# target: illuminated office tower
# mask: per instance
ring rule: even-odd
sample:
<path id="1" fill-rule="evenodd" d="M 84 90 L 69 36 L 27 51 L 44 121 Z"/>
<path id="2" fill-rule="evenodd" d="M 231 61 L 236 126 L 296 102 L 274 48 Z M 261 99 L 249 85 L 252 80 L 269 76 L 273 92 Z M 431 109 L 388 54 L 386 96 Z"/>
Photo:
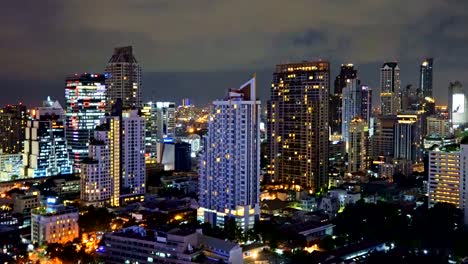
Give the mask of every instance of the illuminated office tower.
<path id="1" fill-rule="evenodd" d="M 366 122 L 362 119 L 358 118 L 354 118 L 349 125 L 349 139 L 348 162 L 348 172 L 353 172 L 364 171 L 367 169 L 368 151 L 368 127 Z"/>
<path id="2" fill-rule="evenodd" d="M 423 97 L 429 97 L 433 98 L 433 59 L 431 58 L 427 58 L 421 63 L 420 67 L 420 71 L 419 86 Z"/>
<path id="3" fill-rule="evenodd" d="M 383 64 L 380 70 L 380 85 L 381 91 L 380 95 L 381 103 L 381 115 L 396 115 L 401 108 L 400 95 L 400 69 L 397 62 L 387 62 Z"/>
<path id="4" fill-rule="evenodd" d="M 328 185 L 328 150 L 329 134 L 328 129 L 329 74 L 329 63 L 325 61 L 316 61 L 277 65 L 276 70 L 273 74 L 273 78 L 268 109 L 267 127 L 268 157 L 269 161 L 268 174 L 272 176 L 272 181 L 298 184 L 304 187 L 317 191 Z"/>
<path id="5" fill-rule="evenodd" d="M 28 116 L 27 110 L 25 106 L 21 104 L 15 105 L 8 105 L 0 109 L 0 153 L 11 154 L 17 154 L 22 152 L 23 148 L 23 142 L 25 138 L 25 129 L 27 124 Z"/>
<path id="6" fill-rule="evenodd" d="M 229 89 L 228 97 L 223 100 L 214 101 L 211 107 L 208 129 L 208 133 L 205 137 L 205 149 L 201 156 L 199 167 L 199 208 L 197 214 L 198 219 L 203 222 L 207 222 L 219 226 L 224 226 L 226 218 L 234 218 L 239 227 L 244 231 L 253 228 L 255 220 L 259 218 L 260 210 L 259 206 L 260 184 L 260 103 L 257 99 L 256 88 L 256 80 L 253 78 L 237 89 Z"/>
<path id="7" fill-rule="evenodd" d="M 422 152 L 421 154 L 422 146 L 421 123 L 420 117 L 417 113 L 405 112 L 397 115 L 397 123 L 395 124 L 394 147 L 394 158 L 408 160 L 414 162 L 421 161 L 422 157 Z"/>
<path id="8" fill-rule="evenodd" d="M 74 172 L 79 172 L 82 160 L 88 156 L 88 142 L 93 133 L 94 128 L 99 124 L 99 120 L 105 115 L 106 91 L 105 86 L 105 79 L 104 75 L 98 74 L 89 74 L 85 73 L 80 75 L 76 74 L 66 79 L 65 95 L 66 103 L 66 129 L 67 143 L 70 157 L 73 162 L 73 168 Z"/>
<path id="9" fill-rule="evenodd" d="M 36 109 L 32 110 L 32 120 L 28 121 L 25 133 L 25 137 L 23 155 L 23 172 L 25 177 L 36 177 L 51 176 L 61 174 L 68 174 L 72 173 L 72 168 L 68 153 L 64 123 L 65 118 L 63 109 L 58 101 L 51 101 L 50 98 L 43 102 L 43 106 Z"/>
<path id="10" fill-rule="evenodd" d="M 105 69 L 107 94 L 107 110 L 110 110 L 112 105 L 116 103 L 117 99 L 121 99 L 124 107 L 141 107 L 141 88 L 142 84 L 141 77 L 141 67 L 134 56 L 132 46 L 128 46 L 126 47 L 119 47 L 114 49 L 114 53 L 110 59 Z"/>
<path id="11" fill-rule="evenodd" d="M 342 93 L 342 128 L 341 132 L 342 138 L 346 145 L 346 149 L 348 149 L 349 137 L 349 127 L 352 120 L 357 117 L 361 118 L 363 105 L 362 102 L 362 91 L 360 85 L 360 81 L 357 79 L 348 79 L 346 87 L 343 88 Z"/>
<path id="12" fill-rule="evenodd" d="M 448 89 L 449 93 L 448 98 L 449 116 L 453 129 L 462 128 L 468 123 L 468 112 L 466 108 L 468 104 L 467 94 L 465 90 L 460 82 L 456 81 L 457 82 L 451 82 Z"/>

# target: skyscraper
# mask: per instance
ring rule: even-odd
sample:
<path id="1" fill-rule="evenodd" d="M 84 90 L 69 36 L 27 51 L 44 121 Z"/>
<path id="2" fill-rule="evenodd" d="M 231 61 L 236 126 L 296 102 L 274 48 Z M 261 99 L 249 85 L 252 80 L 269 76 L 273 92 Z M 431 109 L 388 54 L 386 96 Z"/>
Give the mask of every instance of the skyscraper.
<path id="1" fill-rule="evenodd" d="M 330 98 L 330 104 L 329 123 L 331 130 L 331 134 L 338 134 L 342 132 L 342 98 L 343 90 L 347 84 L 347 80 L 357 79 L 357 70 L 355 70 L 353 64 L 342 64 L 341 66 L 339 75 L 336 76 L 334 84 L 334 93 L 331 93 Z"/>
<path id="2" fill-rule="evenodd" d="M 199 168 L 199 208 L 197 213 L 199 221 L 208 222 L 220 226 L 224 226 L 226 218 L 234 218 L 236 222 L 244 231 L 253 228 L 255 220 L 259 216 L 260 174 L 260 102 L 257 98 L 256 89 L 256 80 L 254 77 L 238 89 L 230 89 L 227 98 L 212 103 L 208 129 L 208 133 L 205 137 L 205 149 L 201 156 Z"/>
<path id="3" fill-rule="evenodd" d="M 111 114 L 102 118 L 100 125 L 96 127 L 93 138 L 90 141 L 88 157 L 82 165 L 81 179 L 82 185 L 81 184 L 82 197 L 85 203 L 100 205 L 110 203 L 111 206 L 119 206 L 128 202 L 143 201 L 146 187 L 145 180 L 145 122 L 144 118 L 139 115 L 138 110 L 132 109 L 122 109 L 120 98 L 112 108 Z M 110 187 L 110 193 L 96 194 L 96 189 L 99 192 L 108 192 Z"/>
<path id="4" fill-rule="evenodd" d="M 368 125 L 369 125 L 372 114 L 372 102 L 373 104 L 372 95 L 372 90 L 369 86 L 363 85 L 361 87 L 361 114 L 362 120 L 363 118 Z"/>
<path id="5" fill-rule="evenodd" d="M 404 113 L 397 114 L 397 123 L 395 124 L 394 147 L 394 159 L 402 159 L 414 162 L 421 161 L 422 156 L 421 147 L 422 140 L 421 131 L 421 120 L 417 113 L 409 112 Z"/>
<path id="6" fill-rule="evenodd" d="M 348 79 L 346 87 L 343 88 L 342 93 L 342 128 L 341 133 L 343 140 L 346 144 L 349 143 L 349 126 L 352 120 L 357 117 L 362 118 L 362 110 L 363 106 L 362 101 L 362 90 L 360 85 L 360 81 L 357 79 Z"/>
<path id="7" fill-rule="evenodd" d="M 175 137 L 175 130 L 176 126 L 175 117 L 175 103 L 171 102 L 148 102 L 144 104 L 142 111 L 143 116 L 146 122 L 145 135 L 145 147 L 146 163 L 151 164 L 155 163 L 162 158 L 157 156 L 158 150 L 158 143 L 163 142 L 165 138 L 172 139 Z"/>
<path id="8" fill-rule="evenodd" d="M 429 97 L 433 98 L 433 59 L 431 58 L 427 58 L 421 63 L 420 68 L 420 70 L 419 87 L 424 98 L 425 97 Z"/>
<path id="9" fill-rule="evenodd" d="M 132 46 L 125 47 L 119 47 L 114 49 L 114 53 L 110 59 L 105 69 L 107 93 L 107 109 L 110 110 L 112 105 L 116 103 L 117 99 L 121 99 L 124 107 L 141 107 L 141 88 L 142 84 L 141 77 L 141 67 L 135 58 L 133 53 Z"/>
<path id="10" fill-rule="evenodd" d="M 87 157 L 89 140 L 93 133 L 94 128 L 99 124 L 99 121 L 105 114 L 106 92 L 104 75 L 98 74 L 90 74 L 86 73 L 80 75 L 76 74 L 66 79 L 65 95 L 66 103 L 66 129 L 67 143 L 70 157 L 73 161 L 73 166 L 74 172 L 79 172 L 82 160 Z"/>
<path id="11" fill-rule="evenodd" d="M 25 138 L 25 130 L 28 118 L 27 107 L 21 104 L 15 105 L 8 105 L 0 109 L 0 153 L 15 154 L 20 153 L 23 149 L 23 142 Z"/>
<path id="12" fill-rule="evenodd" d="M 342 64 L 341 66 L 339 75 L 335 78 L 334 87 L 334 94 L 337 95 L 341 95 L 342 93 L 342 89 L 347 86 L 347 80 L 354 79 L 358 78 L 357 77 L 357 70 L 355 69 L 353 64 Z"/>
<path id="13" fill-rule="evenodd" d="M 272 181 L 298 184 L 304 187 L 317 191 L 328 185 L 328 127 L 329 70 L 329 63 L 325 61 L 318 61 L 314 62 L 307 62 L 277 65 L 276 70 L 273 74 L 273 79 L 268 107 L 267 134 L 269 166 L 267 171 L 272 177 Z"/>
<path id="14" fill-rule="evenodd" d="M 397 62 L 387 62 L 383 64 L 380 70 L 380 85 L 381 91 L 380 95 L 381 103 L 381 114 L 386 115 L 397 114 L 401 107 L 401 102 L 400 97 L 401 93 L 400 74 L 400 69 Z"/>
<path id="15" fill-rule="evenodd" d="M 61 174 L 68 174 L 72 173 L 72 168 L 68 152 L 65 133 L 65 118 L 63 109 L 58 101 L 51 101 L 49 97 L 47 100 L 43 102 L 43 106 L 32 111 L 32 120 L 28 121 L 25 133 L 25 137 L 23 155 L 23 172 L 25 177 L 36 177 L 51 176 Z"/>
<path id="16" fill-rule="evenodd" d="M 355 118 L 350 121 L 349 127 L 349 139 L 348 162 L 348 172 L 364 171 L 367 169 L 368 153 L 368 128 L 367 124 L 364 119 L 359 118 Z"/>

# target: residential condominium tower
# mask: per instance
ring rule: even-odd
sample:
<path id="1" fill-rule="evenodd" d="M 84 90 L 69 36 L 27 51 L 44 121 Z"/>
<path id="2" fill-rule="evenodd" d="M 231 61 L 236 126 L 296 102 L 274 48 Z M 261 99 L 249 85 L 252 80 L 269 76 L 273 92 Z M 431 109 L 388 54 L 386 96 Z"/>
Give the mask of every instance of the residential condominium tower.
<path id="1" fill-rule="evenodd" d="M 317 191 L 328 185 L 328 143 L 329 139 L 328 114 L 329 86 L 330 82 L 329 77 L 330 67 L 327 61 L 309 61 L 305 62 L 277 65 L 274 73 L 268 107 L 267 129 L 268 155 L 269 162 L 268 171 L 272 181 L 299 185 Z"/>
<path id="2" fill-rule="evenodd" d="M 208 133 L 205 137 L 205 149 L 201 156 L 199 167 L 199 200 L 198 219 L 203 222 L 208 222 L 223 227 L 227 218 L 234 218 L 239 227 L 244 231 L 253 228 L 255 221 L 259 216 L 260 147 L 260 102 L 257 98 L 256 91 L 256 81 L 254 77 L 238 89 L 230 89 L 227 98 L 213 102 L 209 120 Z"/>
<path id="3" fill-rule="evenodd" d="M 82 163 L 81 182 L 81 199 L 86 204 L 119 206 L 126 203 L 143 200 L 146 188 L 145 181 L 145 149 L 144 144 L 145 136 L 144 132 L 145 128 L 145 122 L 144 118 L 140 116 L 138 110 L 132 109 L 122 109 L 120 100 L 116 100 L 118 102 L 114 105 L 110 115 L 106 116 L 101 120 L 101 124 L 97 126 L 93 137 L 90 141 L 88 158 Z"/>
<path id="4" fill-rule="evenodd" d="M 126 47 L 119 47 L 114 49 L 114 53 L 110 59 L 105 69 L 107 93 L 107 110 L 110 110 L 112 105 L 116 103 L 117 99 L 121 99 L 124 107 L 141 107 L 141 87 L 142 83 L 141 78 L 141 67 L 134 56 L 132 46 L 128 46 Z"/>
<path id="5" fill-rule="evenodd" d="M 94 128 L 98 125 L 100 120 L 105 114 L 106 93 L 105 84 L 105 77 L 101 74 L 90 74 L 86 73 L 81 75 L 76 74 L 66 79 L 65 95 L 66 103 L 66 127 L 67 143 L 70 157 L 73 161 L 74 172 L 79 172 L 82 160 L 88 156 L 88 142 L 93 133 Z"/>

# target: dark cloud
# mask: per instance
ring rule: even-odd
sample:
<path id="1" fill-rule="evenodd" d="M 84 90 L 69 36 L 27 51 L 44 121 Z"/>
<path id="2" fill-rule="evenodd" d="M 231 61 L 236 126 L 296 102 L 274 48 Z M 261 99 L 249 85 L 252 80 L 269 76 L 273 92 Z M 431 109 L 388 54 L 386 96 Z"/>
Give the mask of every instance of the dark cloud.
<path id="1" fill-rule="evenodd" d="M 341 63 L 353 62 L 358 68 L 362 81 L 374 87 L 378 86 L 379 68 L 384 60 L 398 60 L 401 64 L 403 85 L 410 83 L 417 85 L 417 74 L 420 60 L 428 55 L 435 58 L 435 94 L 445 102 L 447 82 L 458 79 L 468 86 L 468 48 L 468 1 L 460 0 L 358 0 L 354 1 L 306 0 L 289 1 L 273 0 L 248 1 L 210 0 L 185 1 L 181 0 L 137 1 L 111 0 L 89 1 L 33 1 L 20 0 L 3 2 L 0 11 L 0 63 L 2 67 L 0 73 L 1 88 L 0 105 L 21 99 L 32 104 L 37 104 L 48 94 L 63 98 L 63 81 L 66 75 L 76 72 L 101 72 L 116 45 L 134 45 L 137 58 L 144 67 L 144 94 L 149 100 L 151 96 L 176 100 L 185 96 L 196 98 L 201 104 L 222 96 L 226 88 L 242 83 L 254 71 L 258 72 L 261 96 L 267 98 L 272 69 L 276 63 L 320 58 L 331 60 L 334 75 Z"/>

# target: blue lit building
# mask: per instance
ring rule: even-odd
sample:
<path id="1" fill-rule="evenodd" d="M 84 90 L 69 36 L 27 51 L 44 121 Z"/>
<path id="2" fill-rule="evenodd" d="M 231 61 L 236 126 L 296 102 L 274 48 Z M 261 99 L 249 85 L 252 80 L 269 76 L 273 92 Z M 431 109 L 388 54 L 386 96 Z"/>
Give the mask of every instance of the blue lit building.
<path id="1" fill-rule="evenodd" d="M 72 174 L 72 168 L 68 153 L 65 132 L 64 117 L 64 111 L 58 101 L 51 101 L 49 97 L 43 104 L 43 106 L 31 111 L 32 120 L 28 121 L 25 133 L 25 137 L 23 155 L 23 167 L 22 172 L 25 177 L 40 177 L 57 175 L 62 174 Z"/>
<path id="2" fill-rule="evenodd" d="M 66 79 L 65 95 L 66 101 L 66 136 L 70 158 L 73 162 L 73 168 L 74 172 L 79 172 L 82 160 L 88 156 L 88 145 L 89 139 L 93 134 L 94 128 L 99 124 L 99 120 L 105 115 L 106 93 L 105 82 L 105 77 L 101 74 L 89 74 L 85 73 L 80 75 L 76 74 Z"/>

